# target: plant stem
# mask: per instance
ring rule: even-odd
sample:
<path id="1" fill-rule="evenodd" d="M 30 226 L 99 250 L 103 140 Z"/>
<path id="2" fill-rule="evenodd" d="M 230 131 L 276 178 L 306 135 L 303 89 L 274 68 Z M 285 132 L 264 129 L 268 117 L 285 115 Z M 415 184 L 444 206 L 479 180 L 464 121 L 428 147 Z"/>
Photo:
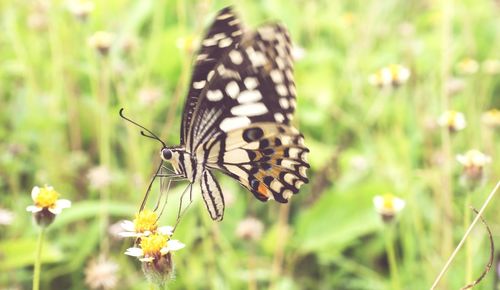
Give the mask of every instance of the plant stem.
<path id="1" fill-rule="evenodd" d="M 400 290 L 400 284 L 398 268 L 396 256 L 395 252 L 394 233 L 395 229 L 393 225 L 389 225 L 386 232 L 385 239 L 385 244 L 386 248 L 387 256 L 391 278 L 392 288 L 394 290 Z"/>
<path id="2" fill-rule="evenodd" d="M 38 290 L 39 288 L 40 281 L 41 263 L 41 257 L 43 242 L 45 233 L 45 229 L 46 228 L 42 227 L 38 238 L 37 244 L 35 261 L 34 266 L 34 270 L 33 285 L 32 289 L 34 290 Z"/>
<path id="3" fill-rule="evenodd" d="M 456 255 L 461 248 L 475 225 L 479 220 L 483 214 L 486 208 L 490 202 L 500 186 L 500 181 L 498 181 L 494 189 L 491 191 L 486 200 L 483 204 L 481 208 L 472 222 L 469 226 L 467 230 L 459 243 L 440 272 L 434 282 L 430 289 L 431 290 L 435 289 L 454 259 Z"/>
<path id="4" fill-rule="evenodd" d="M 465 264 L 466 262 L 465 271 L 465 283 L 469 283 L 472 279 L 472 254 L 471 241 L 467 240 L 466 243 L 466 259 Z M 471 215 L 469 207 L 470 203 L 471 195 L 471 193 L 467 191 L 464 204 L 464 230 L 467 230 L 467 228 L 470 222 Z"/>

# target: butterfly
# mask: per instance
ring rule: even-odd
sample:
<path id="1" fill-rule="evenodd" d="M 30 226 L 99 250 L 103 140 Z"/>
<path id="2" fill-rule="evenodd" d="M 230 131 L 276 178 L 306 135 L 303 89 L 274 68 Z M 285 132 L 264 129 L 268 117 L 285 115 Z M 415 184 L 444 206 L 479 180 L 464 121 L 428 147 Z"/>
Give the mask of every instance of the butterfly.
<path id="1" fill-rule="evenodd" d="M 214 171 L 219 171 L 235 179 L 261 201 L 273 200 L 285 204 L 308 180 L 306 171 L 310 167 L 305 157 L 309 150 L 304 144 L 304 137 L 291 123 L 296 105 L 296 89 L 294 83 L 290 36 L 286 28 L 279 24 L 270 24 L 262 26 L 253 31 L 243 29 L 240 19 L 236 16 L 231 7 L 226 7 L 218 12 L 201 43 L 201 46 L 196 56 L 190 85 L 183 111 L 180 136 L 180 145 L 171 147 L 164 145 L 160 152 L 162 160 L 171 164 L 176 178 L 187 179 L 191 186 L 196 183 L 201 184 L 201 193 L 207 209 L 212 219 L 218 221 L 223 219 L 225 205 L 222 190 L 214 175 Z"/>

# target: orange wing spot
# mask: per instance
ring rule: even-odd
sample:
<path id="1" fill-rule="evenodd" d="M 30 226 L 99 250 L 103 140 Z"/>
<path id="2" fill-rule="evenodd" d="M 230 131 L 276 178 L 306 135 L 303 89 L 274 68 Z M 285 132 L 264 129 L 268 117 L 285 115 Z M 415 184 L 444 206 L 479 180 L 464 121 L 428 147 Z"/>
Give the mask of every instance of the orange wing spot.
<path id="1" fill-rule="evenodd" d="M 268 191 L 265 185 L 261 183 L 260 183 L 258 187 L 258 190 L 257 191 L 261 194 L 266 197 L 270 196 L 269 195 Z"/>

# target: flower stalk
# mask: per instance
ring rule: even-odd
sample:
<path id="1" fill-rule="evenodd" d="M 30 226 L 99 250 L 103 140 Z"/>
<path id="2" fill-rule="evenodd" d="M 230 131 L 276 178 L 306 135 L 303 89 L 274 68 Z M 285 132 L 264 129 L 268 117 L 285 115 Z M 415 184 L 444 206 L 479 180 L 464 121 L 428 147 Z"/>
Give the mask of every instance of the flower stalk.
<path id="1" fill-rule="evenodd" d="M 41 265 L 41 256 L 43 247 L 43 243 L 45 234 L 46 227 L 40 227 L 40 232 L 38 237 L 34 267 L 33 287 L 31 288 L 34 290 L 39 290 L 40 281 Z"/>
<path id="2" fill-rule="evenodd" d="M 394 232 L 395 230 L 393 223 L 392 225 L 386 227 L 385 244 L 388 262 L 392 286 L 392 290 L 400 290 L 400 281 L 398 267 L 395 250 Z"/>

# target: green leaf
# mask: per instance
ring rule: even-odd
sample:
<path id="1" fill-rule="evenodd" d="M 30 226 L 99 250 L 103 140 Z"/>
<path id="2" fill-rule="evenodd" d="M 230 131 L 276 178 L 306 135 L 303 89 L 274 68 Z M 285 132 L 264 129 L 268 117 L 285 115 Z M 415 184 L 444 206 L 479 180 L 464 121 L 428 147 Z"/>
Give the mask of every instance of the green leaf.
<path id="1" fill-rule="evenodd" d="M 294 240 L 294 245 L 298 247 L 299 251 L 305 253 L 316 252 L 320 259 L 325 259 L 332 258 L 342 251 L 346 247 L 350 245 L 360 237 L 375 231 L 380 227 L 380 223 L 371 203 L 371 197 L 374 193 L 369 190 L 356 192 L 355 190 L 352 192 L 346 192 L 340 193 L 331 191 L 327 192 L 316 202 L 314 206 L 303 212 L 299 216 L 296 223 L 296 232 L 293 236 Z"/>
<path id="2" fill-rule="evenodd" d="M 0 271 L 5 271 L 11 269 L 20 268 L 34 264 L 37 242 L 36 237 L 32 239 L 14 239 L 0 242 Z M 43 263 L 53 263 L 61 261 L 63 258 L 63 253 L 56 247 L 50 244 L 45 241 L 41 258 Z"/>

